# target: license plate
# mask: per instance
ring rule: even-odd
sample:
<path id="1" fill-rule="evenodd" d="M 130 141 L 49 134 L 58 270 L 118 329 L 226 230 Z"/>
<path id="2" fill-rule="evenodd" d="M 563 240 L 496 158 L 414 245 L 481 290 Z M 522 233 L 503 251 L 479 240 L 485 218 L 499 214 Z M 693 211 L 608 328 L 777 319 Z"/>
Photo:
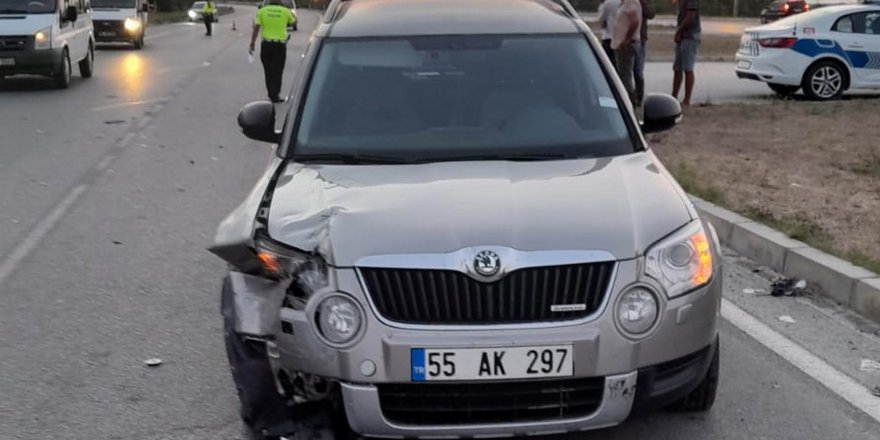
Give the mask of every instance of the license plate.
<path id="1" fill-rule="evenodd" d="M 574 371 L 572 345 L 492 348 L 436 349 L 415 348 L 411 350 L 411 380 L 415 382 L 428 381 L 471 381 L 560 377 L 571 377 Z"/>
<path id="2" fill-rule="evenodd" d="M 99 32 L 99 36 L 107 37 L 111 37 L 116 35 L 116 33 L 114 32 L 109 31 L 105 31 L 103 32 Z"/>
<path id="3" fill-rule="evenodd" d="M 737 62 L 737 68 L 748 70 L 751 66 L 751 62 L 746 60 L 741 60 Z"/>
<path id="4" fill-rule="evenodd" d="M 0 66 L 14 66 L 15 64 L 15 59 L 13 58 L 0 58 Z"/>

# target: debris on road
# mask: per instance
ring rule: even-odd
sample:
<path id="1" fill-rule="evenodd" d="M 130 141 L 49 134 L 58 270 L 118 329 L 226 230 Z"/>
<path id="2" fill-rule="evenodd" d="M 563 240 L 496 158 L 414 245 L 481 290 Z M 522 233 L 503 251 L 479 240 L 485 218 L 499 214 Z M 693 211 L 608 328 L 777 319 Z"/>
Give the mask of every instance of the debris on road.
<path id="1" fill-rule="evenodd" d="M 764 289 L 745 288 L 747 289 L 743 289 L 743 293 L 748 294 L 754 294 L 756 295 L 765 294 L 768 292 Z"/>
<path id="2" fill-rule="evenodd" d="M 865 372 L 869 372 L 880 373 L 880 362 L 869 359 L 862 359 L 860 366 L 860 370 Z"/>
<path id="3" fill-rule="evenodd" d="M 871 390 L 872 394 L 875 396 L 880 397 L 880 385 L 875 385 Z"/>
<path id="4" fill-rule="evenodd" d="M 784 296 L 797 296 L 806 288 L 807 284 L 805 280 L 800 280 L 796 282 L 792 279 L 788 278 L 780 278 L 772 283 L 772 288 L 771 295 L 775 297 Z"/>
<path id="5" fill-rule="evenodd" d="M 106 120 L 103 122 L 107 125 L 123 124 L 127 121 L 119 119 L 115 119 L 113 120 Z"/>
<path id="6" fill-rule="evenodd" d="M 121 245 L 124 244 L 120 241 L 114 240 L 111 242 L 115 245 Z"/>
<path id="7" fill-rule="evenodd" d="M 161 366 L 163 362 L 162 359 L 156 358 L 151 358 L 144 361 L 145 365 L 149 367 L 156 367 Z"/>
<path id="8" fill-rule="evenodd" d="M 795 319 L 788 315 L 782 315 L 776 318 L 778 319 L 778 320 L 785 323 L 792 324 L 796 323 Z"/>

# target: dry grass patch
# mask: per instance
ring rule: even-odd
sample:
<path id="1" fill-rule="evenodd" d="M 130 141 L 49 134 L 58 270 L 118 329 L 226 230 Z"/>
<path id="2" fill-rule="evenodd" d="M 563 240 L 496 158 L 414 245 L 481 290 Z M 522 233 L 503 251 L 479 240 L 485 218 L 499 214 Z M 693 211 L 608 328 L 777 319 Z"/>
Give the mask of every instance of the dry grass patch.
<path id="1" fill-rule="evenodd" d="M 782 101 L 689 108 L 681 126 L 669 132 L 652 136 L 652 143 L 657 153 L 687 191 L 783 231 L 792 237 L 842 257 L 876 272 L 880 272 L 880 123 L 875 122 L 879 102 L 876 98 L 822 103 Z"/>

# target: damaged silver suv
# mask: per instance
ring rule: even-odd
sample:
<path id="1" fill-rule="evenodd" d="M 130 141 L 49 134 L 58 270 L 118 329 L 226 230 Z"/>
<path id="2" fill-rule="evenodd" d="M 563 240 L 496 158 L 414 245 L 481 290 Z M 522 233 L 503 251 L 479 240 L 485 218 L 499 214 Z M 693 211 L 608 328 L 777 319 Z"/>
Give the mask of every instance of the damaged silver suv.
<path id="1" fill-rule="evenodd" d="M 698 216 L 688 198 L 647 146 L 643 134 L 672 128 L 682 117 L 679 103 L 667 95 L 648 95 L 641 123 L 595 37 L 565 0 L 338 0 L 331 3 L 304 56 L 281 132 L 276 131 L 275 108 L 266 101 L 244 106 L 238 120 L 246 136 L 277 145 L 277 153 L 249 197 L 220 225 L 211 251 L 231 263 L 221 294 L 227 349 L 245 421 L 265 436 L 282 435 L 294 430 L 289 405 L 318 399 L 336 403 L 353 431 L 361 435 L 392 438 L 509 436 L 585 430 L 616 425 L 637 414 L 664 407 L 700 412 L 712 407 L 719 376 L 718 321 L 722 281 L 718 243 L 712 226 Z"/>

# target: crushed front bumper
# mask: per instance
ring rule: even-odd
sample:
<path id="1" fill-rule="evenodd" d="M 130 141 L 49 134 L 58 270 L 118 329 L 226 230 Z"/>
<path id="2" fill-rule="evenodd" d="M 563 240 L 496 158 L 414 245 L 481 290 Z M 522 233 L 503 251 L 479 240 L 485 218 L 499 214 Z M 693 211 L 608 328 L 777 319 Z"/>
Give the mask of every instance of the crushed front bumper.
<path id="1" fill-rule="evenodd" d="M 271 335 L 278 347 L 280 366 L 284 370 L 318 377 L 340 384 L 342 398 L 350 426 L 359 434 L 378 437 L 488 437 L 590 430 L 619 424 L 632 415 L 670 404 L 693 390 L 705 376 L 715 345 L 720 306 L 722 274 L 719 267 L 707 285 L 674 299 L 659 297 L 658 325 L 644 337 L 636 339 L 622 335 L 614 319 L 615 302 L 631 285 L 652 283 L 644 277 L 638 260 L 618 261 L 607 297 L 600 309 L 587 320 L 494 328 L 479 326 L 450 329 L 400 325 L 379 316 L 354 269 L 333 269 L 331 288 L 314 294 L 299 305 L 292 304 L 284 285 L 235 272 L 230 273 L 228 287 L 234 291 L 237 320 L 235 330 L 242 334 Z M 574 362 L 573 379 L 595 379 L 605 381 L 600 400 L 594 411 L 576 416 L 480 424 L 408 424 L 390 420 L 380 401 L 382 387 L 391 384 L 412 384 L 411 354 L 413 349 L 426 348 L 440 349 L 561 345 L 571 344 Z M 343 346 L 328 344 L 317 329 L 315 318 L 317 306 L 328 295 L 346 294 L 362 306 L 363 328 L 353 341 Z"/>

